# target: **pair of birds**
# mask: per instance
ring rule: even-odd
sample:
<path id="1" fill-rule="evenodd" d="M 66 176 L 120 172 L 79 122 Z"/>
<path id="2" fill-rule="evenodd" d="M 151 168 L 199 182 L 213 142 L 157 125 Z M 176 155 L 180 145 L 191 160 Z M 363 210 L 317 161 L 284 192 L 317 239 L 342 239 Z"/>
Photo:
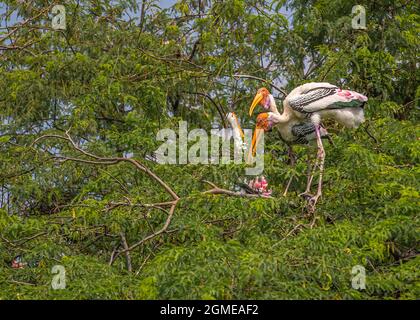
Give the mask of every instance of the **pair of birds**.
<path id="1" fill-rule="evenodd" d="M 278 129 L 281 137 L 288 145 L 299 144 L 308 144 L 315 140 L 318 148 L 317 157 L 312 172 L 308 176 L 307 184 L 305 192 L 301 194 L 307 198 L 312 209 L 322 194 L 322 181 L 325 157 L 325 152 L 322 141 L 322 137 L 327 137 L 328 133 L 321 125 L 321 120 L 332 119 L 348 128 L 357 128 L 364 120 L 364 112 L 363 107 L 369 98 L 355 91 L 345 90 L 326 82 L 317 83 L 313 82 L 302 85 L 296 88 L 287 95 L 283 102 L 283 112 L 279 113 L 273 95 L 265 88 L 259 89 L 253 100 L 249 112 L 250 117 L 258 104 L 267 112 L 258 114 L 250 151 L 254 155 L 262 132 L 270 131 L 275 125 Z M 318 187 L 315 195 L 310 194 L 314 173 L 317 167 L 319 171 Z"/>

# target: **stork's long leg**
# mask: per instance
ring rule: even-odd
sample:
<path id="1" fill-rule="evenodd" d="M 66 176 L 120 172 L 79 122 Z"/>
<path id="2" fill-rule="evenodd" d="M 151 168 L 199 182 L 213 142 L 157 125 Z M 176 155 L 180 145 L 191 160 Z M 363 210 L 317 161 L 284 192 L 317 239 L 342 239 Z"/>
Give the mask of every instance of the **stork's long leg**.
<path id="1" fill-rule="evenodd" d="M 317 141 L 318 150 L 317 159 L 319 162 L 319 176 L 318 187 L 316 195 L 312 197 L 309 201 L 309 202 L 311 206 L 313 210 L 315 206 L 315 205 L 319 198 L 322 194 L 322 183 L 324 167 L 325 153 L 325 152 L 320 134 L 320 126 L 316 124 L 315 128 Z"/>
<path id="2" fill-rule="evenodd" d="M 289 180 L 287 184 L 284 192 L 283 195 L 285 197 L 287 196 L 288 190 L 294 177 L 293 175 L 292 175 Z"/>
<path id="3" fill-rule="evenodd" d="M 315 169 L 318 165 L 318 157 L 316 160 L 314 164 L 312 166 L 311 164 L 311 160 L 310 155 L 308 155 L 308 159 L 307 166 L 308 164 L 307 177 L 307 184 L 305 192 L 305 194 L 309 194 L 310 192 L 311 187 L 314 175 Z"/>
<path id="4" fill-rule="evenodd" d="M 312 197 L 312 194 L 310 193 L 315 170 L 318 166 L 318 157 L 312 165 L 312 160 L 310 151 L 308 152 L 307 165 L 307 183 L 305 191 L 298 196 L 302 196 L 308 199 Z"/>

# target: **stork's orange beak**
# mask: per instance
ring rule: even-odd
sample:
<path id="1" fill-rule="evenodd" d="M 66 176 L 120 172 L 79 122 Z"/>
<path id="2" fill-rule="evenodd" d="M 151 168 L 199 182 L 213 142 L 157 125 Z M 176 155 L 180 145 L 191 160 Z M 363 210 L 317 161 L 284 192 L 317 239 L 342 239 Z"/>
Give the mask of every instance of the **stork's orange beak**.
<path id="1" fill-rule="evenodd" d="M 253 101 L 249 110 L 249 114 L 251 117 L 256 106 L 260 103 L 263 98 L 263 94 L 259 92 L 255 95 L 255 96 Z"/>
<path id="2" fill-rule="evenodd" d="M 257 125 L 254 132 L 251 144 L 251 147 L 249 151 L 248 158 L 249 159 L 251 159 L 251 154 L 254 158 L 256 154 L 256 148 L 258 144 L 262 134 L 265 131 Z"/>
<path id="3" fill-rule="evenodd" d="M 244 138 L 244 133 L 242 129 L 239 124 L 238 122 L 238 127 L 240 131 L 241 137 L 243 140 Z"/>

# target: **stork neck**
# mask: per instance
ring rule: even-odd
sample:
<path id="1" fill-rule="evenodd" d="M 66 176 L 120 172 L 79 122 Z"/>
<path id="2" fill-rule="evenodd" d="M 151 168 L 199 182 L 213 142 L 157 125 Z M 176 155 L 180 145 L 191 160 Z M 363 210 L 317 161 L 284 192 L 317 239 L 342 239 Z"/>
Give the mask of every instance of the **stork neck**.
<path id="1" fill-rule="evenodd" d="M 279 111 L 278 111 L 274 97 L 270 94 L 268 95 L 270 111 L 274 113 L 279 113 Z"/>
<path id="2" fill-rule="evenodd" d="M 267 97 L 269 98 L 270 112 L 272 112 L 273 116 L 272 116 L 274 121 L 277 123 L 285 123 L 289 121 L 290 119 L 290 114 L 287 112 L 283 112 L 281 115 L 277 108 L 277 106 L 274 98 L 271 94 Z"/>
<path id="3" fill-rule="evenodd" d="M 281 114 L 278 112 L 272 112 L 272 114 L 271 118 L 276 124 L 281 123 L 287 123 L 290 119 L 290 114 L 286 112 L 283 112 L 283 114 Z"/>

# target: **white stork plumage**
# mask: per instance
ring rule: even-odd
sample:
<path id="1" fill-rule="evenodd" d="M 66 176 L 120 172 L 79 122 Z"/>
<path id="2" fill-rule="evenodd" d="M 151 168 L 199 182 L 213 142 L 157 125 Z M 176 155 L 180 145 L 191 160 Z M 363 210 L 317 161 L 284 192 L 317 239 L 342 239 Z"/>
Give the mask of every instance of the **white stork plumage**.
<path id="1" fill-rule="evenodd" d="M 327 133 L 321 126 L 321 120 L 329 119 L 333 119 L 348 128 L 357 128 L 364 120 L 364 112 L 363 107 L 368 99 L 366 96 L 350 90 L 343 90 L 338 87 L 328 83 L 307 83 L 296 88 L 283 100 L 283 112 L 281 115 L 277 110 L 274 98 L 266 88 L 261 88 L 257 93 L 251 105 L 249 112 L 251 116 L 256 106 L 260 105 L 270 112 L 259 114 L 257 118 L 257 126 L 252 143 L 252 149 L 255 153 L 255 147 L 258 141 L 260 129 L 266 131 L 271 129 L 275 125 L 279 128 L 280 134 L 285 141 L 291 143 L 305 143 L 315 139 L 317 143 L 318 149 L 317 160 L 315 166 L 319 168 L 319 177 L 317 193 L 313 196 L 309 194 L 312 177 L 308 180 L 307 190 L 302 194 L 309 196 L 309 202 L 313 209 L 322 193 L 322 178 L 324 166 L 325 152 L 321 137 Z"/>
<path id="2" fill-rule="evenodd" d="M 306 144 L 316 139 L 315 126 L 309 119 L 301 119 L 297 117 L 288 115 L 286 109 L 281 115 L 278 110 L 274 98 L 266 88 L 262 88 L 258 90 L 250 109 L 250 115 L 252 115 L 254 109 L 257 104 L 261 104 L 266 109 L 270 111 L 266 113 L 260 113 L 257 117 L 257 129 L 263 129 L 265 131 L 269 131 L 274 125 L 279 130 L 282 140 L 289 145 L 298 144 Z M 253 146 L 253 153 L 255 153 L 255 147 L 258 137 L 258 131 L 254 131 Z M 327 137 L 327 132 L 322 126 L 320 129 L 321 137 Z"/>
<path id="3" fill-rule="evenodd" d="M 232 129 L 232 134 L 235 146 L 235 150 L 242 150 L 244 147 L 244 134 L 237 117 L 235 113 L 233 112 L 229 112 L 226 116 L 226 118 L 230 125 Z"/>

